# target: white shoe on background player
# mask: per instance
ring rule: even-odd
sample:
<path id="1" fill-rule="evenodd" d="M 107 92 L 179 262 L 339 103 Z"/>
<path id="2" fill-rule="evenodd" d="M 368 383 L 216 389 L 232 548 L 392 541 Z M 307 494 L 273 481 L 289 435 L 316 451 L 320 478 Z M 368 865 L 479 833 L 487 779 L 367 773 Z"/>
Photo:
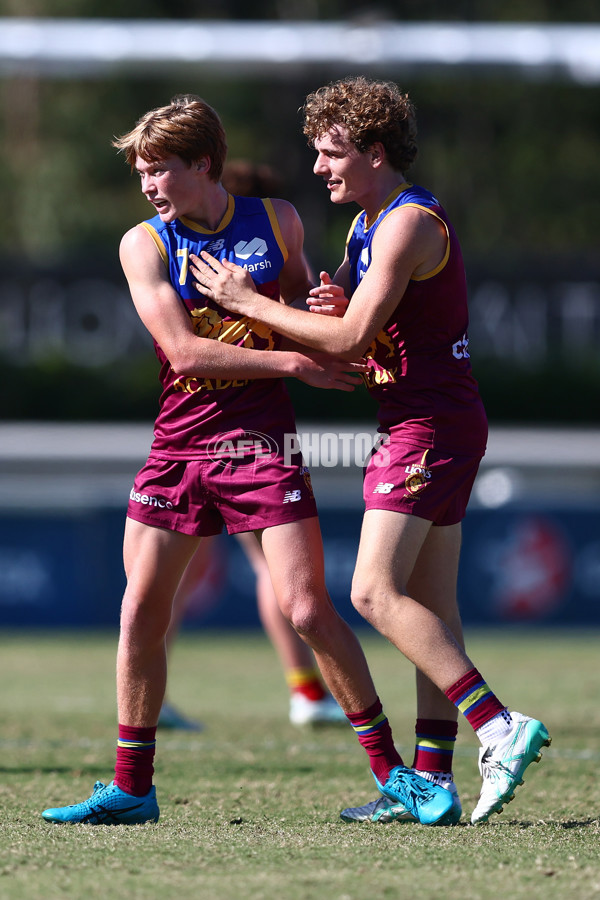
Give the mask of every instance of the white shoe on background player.
<path id="1" fill-rule="evenodd" d="M 307 725 L 349 725 L 349 721 L 338 703 L 331 695 L 326 695 L 322 700 L 311 700 L 298 691 L 291 695 L 290 700 L 289 718 L 291 723 L 298 726 Z"/>

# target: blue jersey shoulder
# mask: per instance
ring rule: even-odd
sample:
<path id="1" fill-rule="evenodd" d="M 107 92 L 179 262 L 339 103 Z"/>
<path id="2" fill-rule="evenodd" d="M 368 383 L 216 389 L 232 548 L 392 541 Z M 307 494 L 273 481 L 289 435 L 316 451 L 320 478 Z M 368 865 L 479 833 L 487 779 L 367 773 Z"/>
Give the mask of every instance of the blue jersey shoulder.
<path id="1" fill-rule="evenodd" d="M 428 190 L 418 185 L 410 185 L 406 190 L 401 193 L 397 199 L 392 205 L 403 205 L 409 203 L 415 203 L 427 207 L 440 206 L 439 202 L 435 196 Z"/>

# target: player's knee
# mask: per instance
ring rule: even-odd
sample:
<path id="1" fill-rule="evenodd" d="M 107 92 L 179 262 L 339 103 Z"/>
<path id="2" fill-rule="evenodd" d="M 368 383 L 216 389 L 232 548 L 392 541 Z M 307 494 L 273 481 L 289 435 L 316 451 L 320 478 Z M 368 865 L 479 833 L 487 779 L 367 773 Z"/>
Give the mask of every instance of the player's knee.
<path id="1" fill-rule="evenodd" d="M 171 617 L 171 609 L 165 605 L 153 603 L 151 598 L 138 595 L 130 591 L 126 591 L 122 601 L 120 621 L 121 636 L 136 643 L 150 643 L 163 641 L 169 626 Z"/>
<path id="2" fill-rule="evenodd" d="M 287 604 L 287 617 L 291 624 L 298 634 L 305 637 L 309 637 L 317 633 L 321 625 L 321 617 L 316 603 L 304 600 L 300 601 L 292 601 Z"/>
<path id="3" fill-rule="evenodd" d="M 356 610 L 366 621 L 371 622 L 376 618 L 377 610 L 384 599 L 381 591 L 378 585 L 371 579 L 358 578 L 354 577 L 351 590 L 351 601 L 353 606 Z"/>

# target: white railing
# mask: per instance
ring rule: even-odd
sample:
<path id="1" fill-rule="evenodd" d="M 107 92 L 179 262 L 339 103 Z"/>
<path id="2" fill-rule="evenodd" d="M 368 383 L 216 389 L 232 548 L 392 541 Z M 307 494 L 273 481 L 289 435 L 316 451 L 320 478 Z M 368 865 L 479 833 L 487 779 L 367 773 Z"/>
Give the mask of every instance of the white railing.
<path id="1" fill-rule="evenodd" d="M 381 21 L 367 24 L 348 22 L 167 20 L 87 19 L 5 17 L 0 20 L 0 74 L 50 74 L 68 77 L 109 74 L 119 70 L 150 70 L 157 73 L 192 65 L 236 77 L 243 71 L 298 69 L 319 65 L 329 70 L 351 66 L 354 71 L 376 66 L 391 70 L 405 67 L 436 66 L 514 67 L 539 74 L 558 74 L 582 83 L 600 82 L 600 25 L 588 24 L 417 22 Z"/>

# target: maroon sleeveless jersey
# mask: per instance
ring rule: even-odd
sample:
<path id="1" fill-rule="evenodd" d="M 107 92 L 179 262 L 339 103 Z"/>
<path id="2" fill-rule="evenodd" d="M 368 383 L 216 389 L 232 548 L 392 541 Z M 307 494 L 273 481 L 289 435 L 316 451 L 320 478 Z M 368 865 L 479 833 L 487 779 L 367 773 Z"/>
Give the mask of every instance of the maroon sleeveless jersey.
<path id="1" fill-rule="evenodd" d="M 194 331 L 200 336 L 246 348 L 270 351 L 279 349 L 281 338 L 268 327 L 249 318 L 233 315 L 195 290 L 188 264 L 190 252 L 199 255 L 203 249 L 218 259 L 228 259 L 247 269 L 260 293 L 279 300 L 279 274 L 288 255 L 271 200 L 230 196 L 226 214 L 216 230 L 208 231 L 189 219 L 183 218 L 164 224 L 158 215 L 142 224 L 152 236 L 167 268 L 171 282 L 193 323 Z M 250 433 L 266 434 L 279 443 L 284 433 L 296 431 L 292 405 L 282 379 L 227 379 L 179 376 L 174 372 L 162 349 L 155 343 L 155 349 L 161 365 L 160 376 L 162 387 L 159 412 L 156 420 L 151 455 L 169 459 L 209 459 L 215 437 L 226 434 L 231 438 Z"/>
<path id="2" fill-rule="evenodd" d="M 353 293 L 371 263 L 371 244 L 377 228 L 386 216 L 405 205 L 425 209 L 442 222 L 448 235 L 447 248 L 444 258 L 434 270 L 410 281 L 398 305 L 364 355 L 370 360 L 370 370 L 364 377 L 368 389 L 379 405 L 378 417 L 381 431 L 391 434 L 392 438 L 424 449 L 433 448 L 453 454 L 482 455 L 485 451 L 487 436 L 487 420 L 476 382 L 472 374 L 468 346 L 467 289 L 462 255 L 456 235 L 443 209 L 433 195 L 423 188 L 405 183 L 392 193 L 372 225 L 367 226 L 365 211 L 356 217 L 347 245 Z"/>

